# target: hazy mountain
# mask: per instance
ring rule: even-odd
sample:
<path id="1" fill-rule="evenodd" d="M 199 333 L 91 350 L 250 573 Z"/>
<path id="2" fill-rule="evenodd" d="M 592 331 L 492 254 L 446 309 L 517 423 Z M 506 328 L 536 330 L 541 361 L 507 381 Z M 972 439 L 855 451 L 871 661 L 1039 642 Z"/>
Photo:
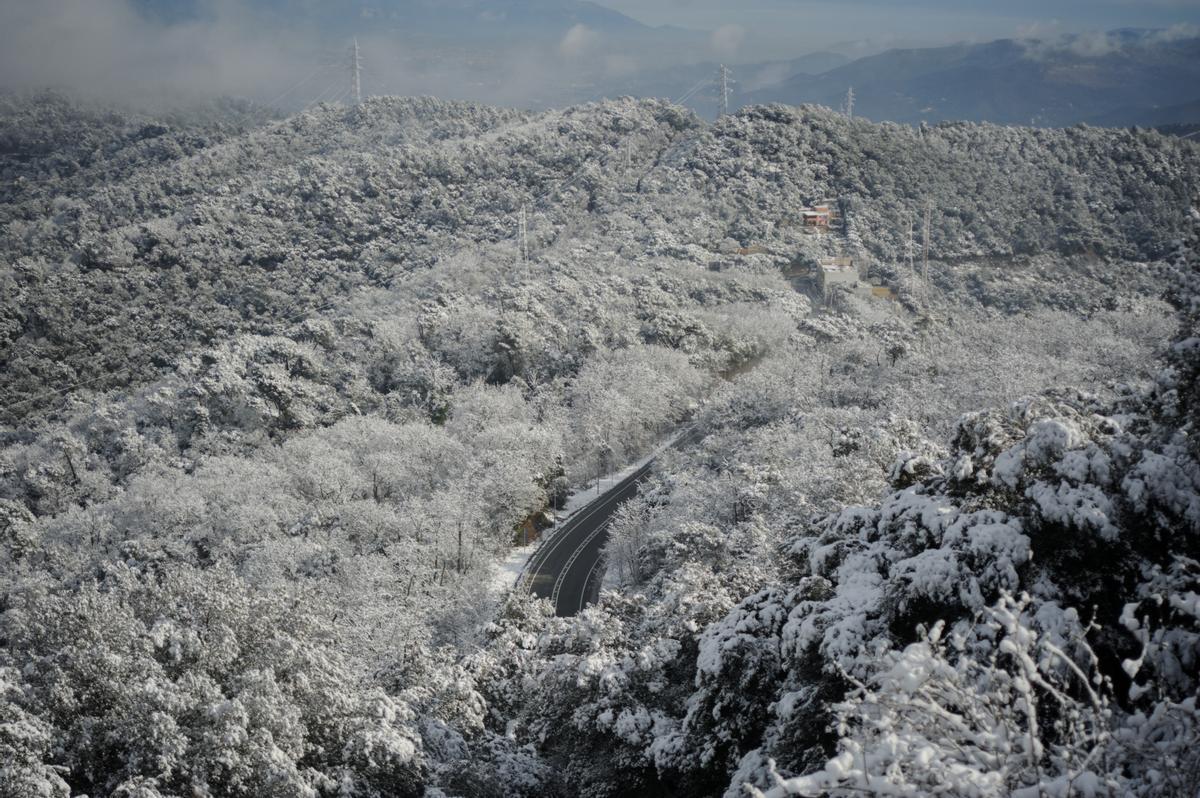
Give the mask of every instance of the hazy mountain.
<path id="1" fill-rule="evenodd" d="M 648 32 L 654 30 L 625 15 L 585 0 L 344 0 L 313 0 L 300 4 L 279 0 L 252 0 L 244 6 L 263 22 L 301 28 L 316 28 L 327 34 L 340 36 L 350 32 L 393 32 L 402 36 L 474 37 L 543 36 L 558 37 L 574 25 L 581 24 L 594 31 L 627 35 Z M 136 7 L 146 16 L 167 21 L 203 18 L 210 13 L 210 6 L 200 0 L 134 0 Z"/>
<path id="2" fill-rule="evenodd" d="M 1089 119 L 1088 123 L 1103 126 L 1120 126 L 1133 123 L 1161 128 L 1183 125 L 1193 125 L 1200 122 L 1200 98 L 1172 105 L 1158 106 L 1136 106 L 1126 107 Z M 1200 95 L 1200 86 L 1195 92 Z"/>
<path id="3" fill-rule="evenodd" d="M 717 81 L 721 63 L 708 59 L 699 62 L 677 64 L 635 72 L 623 77 L 596 75 L 591 83 L 581 86 L 571 100 L 577 102 L 587 99 L 589 95 L 650 97 L 676 100 L 705 117 L 712 118 L 719 112 L 720 96 Z M 730 65 L 732 85 L 731 103 L 740 95 L 772 87 L 799 73 L 816 74 L 848 64 L 852 59 L 836 52 L 820 51 L 783 61 L 736 64 Z M 687 35 L 696 36 L 695 32 L 676 31 L 681 43 Z"/>
<path id="4" fill-rule="evenodd" d="M 908 122 L 964 119 L 1011 123 L 1061 125 L 1099 119 L 1118 125 L 1156 122 L 1150 109 L 1192 102 L 1200 81 L 1200 38 L 1175 38 L 1163 32 L 1123 30 L 1096 37 L 1068 37 L 1052 42 L 1032 40 L 1000 40 L 982 44 L 962 44 L 936 48 L 892 50 L 845 64 L 820 75 L 796 74 L 776 85 L 744 94 L 739 98 L 744 105 L 771 102 L 840 104 L 849 86 L 855 89 L 857 112 L 872 118 Z"/>
<path id="5" fill-rule="evenodd" d="M 738 86 L 743 93 L 756 91 L 773 87 L 798 75 L 818 75 L 849 64 L 856 59 L 838 52 L 820 51 L 803 55 L 789 60 L 737 65 L 733 67 Z"/>
<path id="6" fill-rule="evenodd" d="M 786 62 L 787 66 L 793 70 L 793 74 L 803 74 L 817 75 L 837 68 L 852 62 L 853 58 L 838 52 L 821 51 L 806 54 Z"/>

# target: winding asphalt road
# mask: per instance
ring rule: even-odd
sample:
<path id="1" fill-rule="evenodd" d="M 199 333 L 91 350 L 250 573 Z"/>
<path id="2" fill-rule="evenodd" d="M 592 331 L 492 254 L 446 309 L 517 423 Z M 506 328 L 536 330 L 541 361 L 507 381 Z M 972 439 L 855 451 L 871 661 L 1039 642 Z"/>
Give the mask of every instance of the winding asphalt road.
<path id="1" fill-rule="evenodd" d="M 598 599 L 603 574 L 602 553 L 608 538 L 608 525 L 616 509 L 637 493 L 640 484 L 646 477 L 653 465 L 652 459 L 592 502 L 579 510 L 543 542 L 531 558 L 517 583 L 537 596 L 551 599 L 558 617 L 573 616 Z M 693 426 L 679 436 L 670 446 L 677 447 L 696 438 L 697 432 Z"/>

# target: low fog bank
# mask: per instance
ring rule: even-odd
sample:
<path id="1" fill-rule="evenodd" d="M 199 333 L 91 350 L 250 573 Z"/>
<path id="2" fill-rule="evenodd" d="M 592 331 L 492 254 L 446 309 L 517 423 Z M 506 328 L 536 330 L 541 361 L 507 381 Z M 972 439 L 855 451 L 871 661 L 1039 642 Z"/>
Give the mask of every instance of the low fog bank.
<path id="1" fill-rule="evenodd" d="M 465 23 L 456 31 L 446 26 L 453 9 L 428 13 L 418 26 L 408 27 L 399 13 L 377 18 L 347 3 L 345 19 L 330 17 L 331 9 L 272 10 L 271 4 L 220 0 L 203 4 L 200 13 L 178 13 L 178 6 L 160 3 L 156 14 L 143 0 L 48 0 L 0 5 L 0 88 L 12 91 L 55 89 L 99 101 L 145 106 L 180 105 L 220 96 L 243 98 L 289 112 L 317 102 L 351 99 L 351 43 L 356 37 L 360 45 L 363 94 L 427 95 L 507 106 L 538 108 L 584 101 L 619 92 L 623 87 L 678 97 L 695 81 L 695 62 L 736 57 L 743 40 L 737 29 L 707 33 L 647 28 L 618 15 L 628 25 L 571 22 L 571 16 L 542 15 L 536 21 L 511 19 Z"/>
<path id="2" fill-rule="evenodd" d="M 818 24 L 796 33 L 795 52 L 783 56 L 762 46 L 763 34 L 729 23 L 706 31 L 675 27 L 652 27 L 600 5 L 574 0 L 48 0 L 0 5 L 0 91 L 55 89 L 95 102 L 156 110 L 202 105 L 216 97 L 242 99 L 285 115 L 322 102 L 349 102 L 355 98 L 351 46 L 357 40 L 362 95 L 429 96 L 538 111 L 622 96 L 667 98 L 711 119 L 719 112 L 718 65 L 734 65 L 730 109 L 766 104 L 842 106 L 853 87 L 856 115 L 908 124 L 960 120 L 1041 126 L 1159 126 L 1200 122 L 1200 34 L 1193 25 L 1069 34 L 1055 28 L 1024 28 L 1018 38 L 910 49 L 870 45 L 868 40 L 821 47 Z"/>

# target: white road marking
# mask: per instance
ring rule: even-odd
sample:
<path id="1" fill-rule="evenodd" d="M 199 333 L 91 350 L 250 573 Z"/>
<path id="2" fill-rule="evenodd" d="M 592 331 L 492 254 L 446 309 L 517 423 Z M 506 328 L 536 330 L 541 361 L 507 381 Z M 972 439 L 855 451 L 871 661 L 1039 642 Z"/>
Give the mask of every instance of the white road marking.
<path id="1" fill-rule="evenodd" d="M 575 563 L 589 544 L 609 526 L 611 519 L 607 519 L 587 536 L 575 549 L 557 576 L 551 595 L 552 604 L 557 608 L 563 585 L 568 574 Z"/>
<path id="2" fill-rule="evenodd" d="M 596 570 L 603 561 L 603 557 L 598 557 L 584 580 L 584 588 L 581 595 L 579 604 L 578 611 L 582 612 L 586 605 L 588 593 L 588 587 Z"/>

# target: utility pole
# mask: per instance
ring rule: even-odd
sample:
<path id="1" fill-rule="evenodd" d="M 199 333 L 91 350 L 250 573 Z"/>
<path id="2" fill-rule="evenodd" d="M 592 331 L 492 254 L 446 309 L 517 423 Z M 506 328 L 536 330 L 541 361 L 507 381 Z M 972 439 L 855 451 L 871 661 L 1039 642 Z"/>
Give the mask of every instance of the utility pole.
<path id="1" fill-rule="evenodd" d="M 855 101 L 855 96 L 852 85 L 850 86 L 847 91 L 844 102 L 844 111 L 847 118 L 853 118 L 854 105 Z"/>
<path id="2" fill-rule="evenodd" d="M 523 203 L 519 211 L 518 230 L 520 257 L 522 264 L 527 260 L 528 254 L 527 214 L 526 207 Z"/>
<path id="3" fill-rule="evenodd" d="M 354 99 L 356 105 L 361 105 L 362 101 L 361 84 L 361 62 L 359 45 L 356 36 L 353 41 L 352 60 L 351 66 L 352 74 L 352 84 Z"/>
<path id="4" fill-rule="evenodd" d="M 907 254 L 909 270 L 912 277 L 915 277 L 914 256 L 914 220 L 912 212 L 910 210 L 907 215 L 908 223 Z"/>
<path id="5" fill-rule="evenodd" d="M 930 243 L 930 233 L 931 221 L 932 203 L 927 201 L 924 211 L 923 228 L 923 279 L 928 283 L 929 274 L 928 274 Z"/>
<path id="6" fill-rule="evenodd" d="M 719 71 L 721 99 L 721 105 L 720 116 L 728 115 L 729 111 L 729 100 L 731 92 L 731 88 L 730 71 L 726 65 L 722 64 Z"/>

